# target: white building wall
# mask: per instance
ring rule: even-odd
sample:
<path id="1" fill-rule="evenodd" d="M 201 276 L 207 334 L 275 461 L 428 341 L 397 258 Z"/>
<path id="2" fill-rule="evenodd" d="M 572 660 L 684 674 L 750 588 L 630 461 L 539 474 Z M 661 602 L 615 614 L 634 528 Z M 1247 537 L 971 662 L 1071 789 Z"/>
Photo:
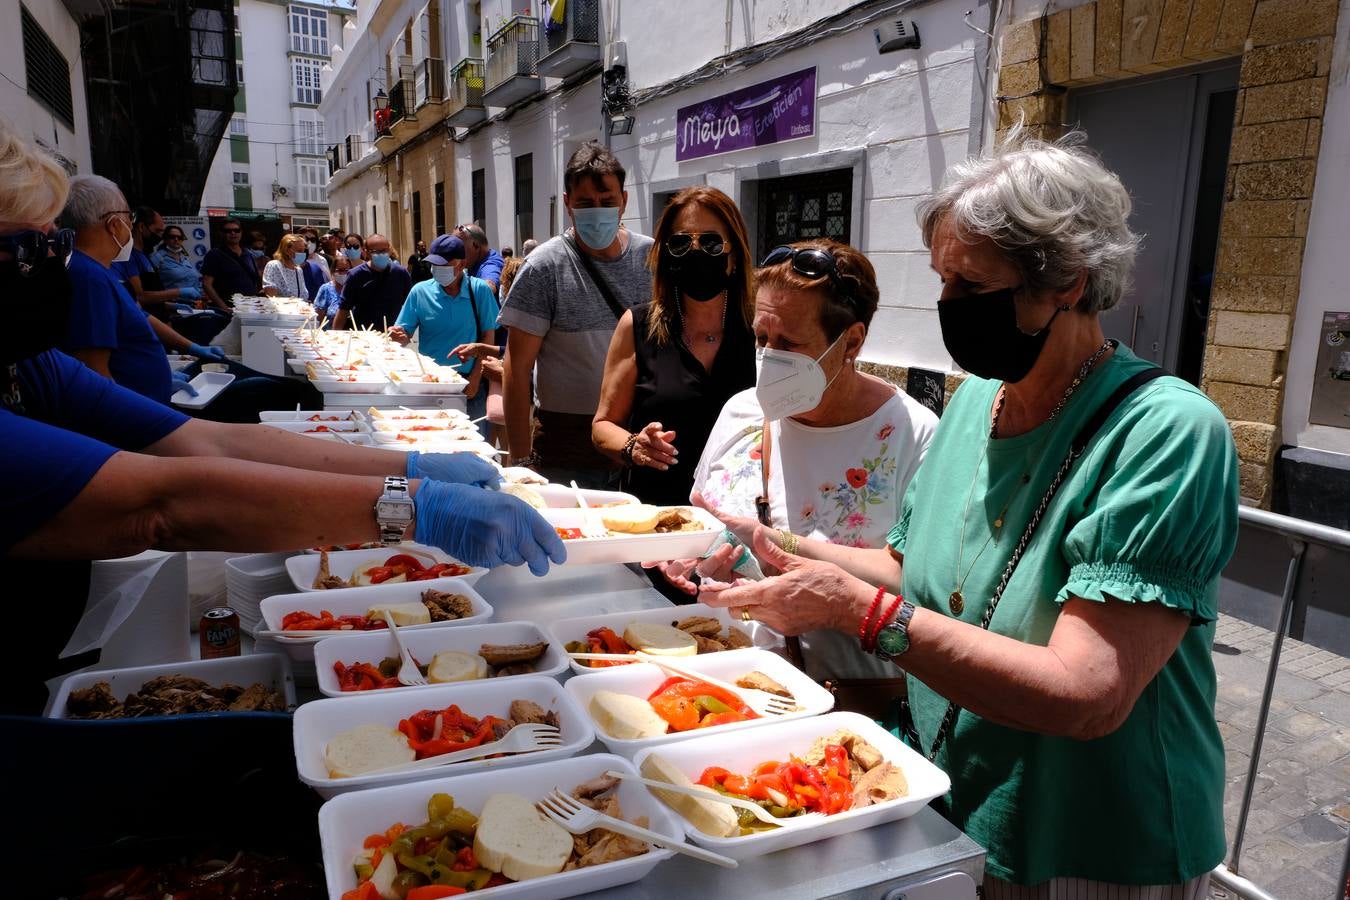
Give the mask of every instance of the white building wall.
<path id="1" fill-rule="evenodd" d="M 0 112 L 21 135 L 68 160 L 78 173 L 92 172 L 89 126 L 78 26 L 63 3 L 53 0 L 44 0 L 23 4 L 66 59 L 70 73 L 74 128 L 69 127 L 42 104 L 28 95 L 20 9 L 20 0 L 0 0 L 0 61 Z"/>
<path id="2" fill-rule="evenodd" d="M 648 234 L 654 226 L 653 194 L 701 182 L 720 188 L 738 201 L 753 231 L 756 179 L 853 166 L 854 170 L 852 242 L 867 254 L 877 270 L 882 301 L 862 356 L 866 361 L 950 371 L 953 367 L 941 340 L 936 311 L 939 282 L 931 272 L 914 215 L 916 203 L 936 187 L 948 165 L 961 160 L 980 144 L 975 33 L 962 22 L 965 6 L 955 0 L 937 0 L 904 12 L 919 24 L 922 48 L 878 55 L 871 23 L 638 106 L 634 134 L 612 137 L 612 147 L 628 169 L 627 227 Z M 513 244 L 513 157 L 533 152 L 535 237 L 547 237 L 549 199 L 556 196 L 559 221 L 566 227 L 562 198 L 562 170 L 568 155 L 587 139 L 602 139 L 598 78 L 580 89 L 551 97 L 468 136 L 457 155 L 457 220 L 472 217 L 471 172 L 486 169 L 488 235 L 494 246 Z M 700 0 L 684 4 L 622 3 L 615 39 L 626 41 L 631 87 L 636 92 L 686 75 L 709 60 L 733 50 L 802 28 L 851 5 L 846 2 L 788 2 L 748 7 L 734 3 L 729 27 L 726 3 Z M 814 137 L 682 163 L 676 162 L 676 112 L 681 107 L 812 66 L 817 66 L 817 123 Z M 671 53 L 671 35 L 678 34 L 680 53 Z"/>
<path id="3" fill-rule="evenodd" d="M 1350 310 L 1350 279 L 1345 266 L 1346 235 L 1350 230 L 1350 216 L 1344 200 L 1350 195 L 1350 166 L 1346 166 L 1346 148 L 1350 148 L 1350 26 L 1350 0 L 1342 0 L 1322 126 L 1321 148 L 1304 253 L 1300 285 L 1286 379 L 1282 426 L 1285 442 L 1324 451 L 1350 454 L 1350 428 L 1339 428 L 1309 423 L 1311 398 L 1324 313 Z"/>

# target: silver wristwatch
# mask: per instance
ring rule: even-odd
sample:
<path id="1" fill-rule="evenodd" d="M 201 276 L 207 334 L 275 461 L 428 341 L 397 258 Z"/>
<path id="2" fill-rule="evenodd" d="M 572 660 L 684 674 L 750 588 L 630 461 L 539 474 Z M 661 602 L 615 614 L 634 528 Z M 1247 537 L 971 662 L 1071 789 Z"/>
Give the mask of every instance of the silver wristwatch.
<path id="1" fill-rule="evenodd" d="M 910 643 L 908 632 L 909 623 L 915 611 L 914 605 L 905 599 L 902 603 L 895 619 L 880 629 L 872 653 L 883 661 L 890 662 L 902 655 L 909 649 Z"/>
<path id="2" fill-rule="evenodd" d="M 374 506 L 374 510 L 381 540 L 387 544 L 402 542 L 407 528 L 415 520 L 415 505 L 408 492 L 408 479 L 400 476 L 385 477 L 384 491 Z"/>

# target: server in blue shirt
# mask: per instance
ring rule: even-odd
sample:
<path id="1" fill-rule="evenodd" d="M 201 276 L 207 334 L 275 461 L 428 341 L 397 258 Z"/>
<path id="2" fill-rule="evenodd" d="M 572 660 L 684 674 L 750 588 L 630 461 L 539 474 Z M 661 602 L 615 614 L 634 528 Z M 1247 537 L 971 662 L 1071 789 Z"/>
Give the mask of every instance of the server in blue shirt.
<path id="1" fill-rule="evenodd" d="M 465 246 L 458 237 L 447 234 L 435 238 L 425 259 L 431 268 L 432 278 L 414 285 L 389 336 L 405 346 L 413 334 L 419 334 L 419 351 L 440 364 L 454 366 L 469 381 L 465 391 L 470 418 L 486 416 L 487 385 L 482 382 L 483 370 L 481 361 L 473 357 L 463 360 L 450 354 L 455 347 L 472 342 L 494 343 L 495 325 L 500 310 L 496 298 L 486 283 L 466 273 Z"/>
<path id="2" fill-rule="evenodd" d="M 151 548 L 171 550 L 282 551 L 323 544 L 414 538 L 476 566 L 528 564 L 539 575 L 566 553 L 552 526 L 519 499 L 482 488 L 499 481 L 496 467 L 471 454 L 417 454 L 320 442 L 264 426 L 223 424 L 190 418 L 97 375 L 71 357 L 52 349 L 64 334 L 74 295 L 67 264 L 74 256 L 74 233 L 53 228 L 52 217 L 66 204 L 67 176 L 54 160 L 17 138 L 0 118 L 0 316 L 7 325 L 0 330 L 0 460 L 0 557 L 8 560 L 46 560 L 41 612 L 7 660 L 18 675 L 0 695 L 0 711 L 41 709 L 42 685 L 86 600 L 88 573 L 62 582 L 64 591 L 54 591 L 46 577 L 71 562 L 126 556 Z M 126 215 L 115 208 L 104 217 L 124 221 Z"/>
<path id="3" fill-rule="evenodd" d="M 341 299 L 339 311 L 334 321 L 335 329 L 367 327 L 385 331 L 396 321 L 412 285 L 411 277 L 405 268 L 392 260 L 390 242 L 384 235 L 373 234 L 365 239 L 365 248 L 369 255 L 369 261 L 358 266 L 351 271 Z"/>

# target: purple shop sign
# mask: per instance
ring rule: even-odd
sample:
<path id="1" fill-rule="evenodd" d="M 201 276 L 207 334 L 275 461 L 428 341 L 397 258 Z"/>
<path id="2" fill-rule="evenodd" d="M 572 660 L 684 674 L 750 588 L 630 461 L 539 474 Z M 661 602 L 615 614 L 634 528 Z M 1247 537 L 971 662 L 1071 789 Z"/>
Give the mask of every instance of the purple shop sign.
<path id="1" fill-rule="evenodd" d="M 816 70 L 812 67 L 679 109 L 677 114 L 676 159 L 681 162 L 743 149 L 811 137 L 815 129 Z"/>

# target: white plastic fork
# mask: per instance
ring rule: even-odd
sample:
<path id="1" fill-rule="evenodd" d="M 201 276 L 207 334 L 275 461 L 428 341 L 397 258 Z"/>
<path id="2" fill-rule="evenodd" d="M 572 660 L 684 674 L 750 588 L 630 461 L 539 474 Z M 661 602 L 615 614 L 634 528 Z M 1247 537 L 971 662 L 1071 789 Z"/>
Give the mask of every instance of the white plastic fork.
<path id="1" fill-rule="evenodd" d="M 727 868 L 735 868 L 739 865 L 736 860 L 681 841 L 623 820 L 599 813 L 556 788 L 535 806 L 541 813 L 573 834 L 583 834 L 595 828 L 601 828 L 611 831 Z"/>
<path id="2" fill-rule="evenodd" d="M 604 538 L 609 537 L 609 532 L 597 518 L 589 506 L 580 487 L 575 480 L 571 480 L 570 485 L 574 492 L 578 506 L 582 511 L 582 523 L 581 528 L 583 536 L 587 538 Z"/>
<path id="3" fill-rule="evenodd" d="M 663 790 L 721 803 L 749 811 L 758 819 L 768 824 L 779 826 L 814 822 L 825 817 L 822 813 L 810 813 L 789 817 L 776 817 L 758 804 L 751 801 L 725 795 L 704 787 L 688 787 L 633 775 L 615 770 L 604 773 L 608 776 L 640 783 L 658 791 Z"/>
<path id="4" fill-rule="evenodd" d="M 670 657 L 660 656 L 639 651 L 634 655 L 642 661 L 656 665 L 668 673 L 693 680 L 704 682 L 739 696 L 752 710 L 761 715 L 772 716 L 781 716 L 800 711 L 800 707 L 792 700 L 758 689 L 741 687 L 714 677 L 691 670 L 670 662 Z"/>
<path id="5" fill-rule="evenodd" d="M 432 768 L 503 753 L 521 754 L 551 749 L 561 746 L 562 742 L 561 732 L 555 726 L 539 724 L 521 724 L 513 727 L 501 740 L 405 763 L 359 773 L 361 776 Z"/>
<path id="6" fill-rule="evenodd" d="M 401 664 L 396 677 L 401 684 L 407 686 L 425 686 L 429 683 L 426 677 L 422 674 L 410 652 L 404 644 L 391 612 L 387 609 L 381 611 L 389 631 L 397 645 L 401 660 Z"/>

